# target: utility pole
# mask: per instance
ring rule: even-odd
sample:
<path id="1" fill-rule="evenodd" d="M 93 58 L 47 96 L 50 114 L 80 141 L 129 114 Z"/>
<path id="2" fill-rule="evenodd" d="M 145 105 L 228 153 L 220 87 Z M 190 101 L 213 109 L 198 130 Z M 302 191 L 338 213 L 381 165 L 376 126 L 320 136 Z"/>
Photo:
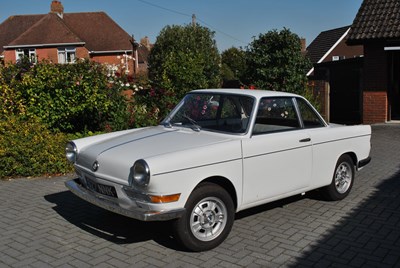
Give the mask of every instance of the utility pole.
<path id="1" fill-rule="evenodd" d="M 196 27 L 196 15 L 194 14 L 192 14 L 192 26 L 195 27 Z"/>
<path id="2" fill-rule="evenodd" d="M 132 39 L 130 41 L 132 45 L 132 50 L 133 64 L 133 77 L 136 78 L 136 74 L 138 70 L 138 54 L 137 50 L 139 46 L 139 45 L 134 38 L 134 36 L 132 33 Z"/>

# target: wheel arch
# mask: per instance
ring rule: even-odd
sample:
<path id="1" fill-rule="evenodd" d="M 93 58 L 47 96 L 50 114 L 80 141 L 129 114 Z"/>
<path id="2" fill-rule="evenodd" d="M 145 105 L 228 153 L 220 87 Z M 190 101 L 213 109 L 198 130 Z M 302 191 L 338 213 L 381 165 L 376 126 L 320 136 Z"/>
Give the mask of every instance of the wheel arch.
<path id="1" fill-rule="evenodd" d="M 346 152 L 339 156 L 338 159 L 344 155 L 348 155 L 352 160 L 354 166 L 356 167 L 358 162 L 358 160 L 357 156 L 354 152 L 350 151 L 348 152 Z"/>
<path id="2" fill-rule="evenodd" d="M 228 179 L 224 177 L 220 176 L 213 176 L 205 179 L 198 183 L 196 187 L 195 188 L 204 183 L 212 183 L 217 185 L 225 189 L 231 197 L 234 204 L 235 210 L 236 210 L 238 206 L 238 202 L 237 193 L 235 188 L 232 182 Z"/>

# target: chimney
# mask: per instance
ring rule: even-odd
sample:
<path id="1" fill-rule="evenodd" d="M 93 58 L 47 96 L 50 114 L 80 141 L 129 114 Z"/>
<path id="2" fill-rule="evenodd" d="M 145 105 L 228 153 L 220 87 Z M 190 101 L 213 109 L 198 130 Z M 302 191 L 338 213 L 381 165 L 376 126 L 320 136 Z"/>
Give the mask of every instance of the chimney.
<path id="1" fill-rule="evenodd" d="M 300 38 L 301 46 L 301 52 L 304 53 L 305 53 L 307 48 L 306 45 L 306 39 L 304 38 Z"/>
<path id="2" fill-rule="evenodd" d="M 64 12 L 64 8 L 61 2 L 59 1 L 52 1 L 51 6 L 51 8 L 50 13 L 54 13 L 58 14 L 62 16 L 63 12 Z"/>
<path id="3" fill-rule="evenodd" d="M 151 46 L 150 41 L 148 37 L 149 36 L 145 36 L 145 37 L 140 39 L 140 44 L 147 48 L 148 52 L 149 51 L 151 50 Z"/>

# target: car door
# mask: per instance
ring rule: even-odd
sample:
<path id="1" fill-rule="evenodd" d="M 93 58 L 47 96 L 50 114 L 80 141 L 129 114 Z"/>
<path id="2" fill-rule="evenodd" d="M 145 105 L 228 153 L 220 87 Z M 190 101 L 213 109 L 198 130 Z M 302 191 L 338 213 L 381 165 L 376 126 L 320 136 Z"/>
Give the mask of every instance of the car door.
<path id="1" fill-rule="evenodd" d="M 311 178 L 312 158 L 312 146 L 310 137 L 306 130 L 302 128 L 295 104 L 295 99 L 288 97 L 268 97 L 260 100 L 251 138 L 243 140 L 242 144 L 243 150 L 243 206 L 250 205 L 254 203 L 258 203 L 300 191 L 308 186 Z"/>

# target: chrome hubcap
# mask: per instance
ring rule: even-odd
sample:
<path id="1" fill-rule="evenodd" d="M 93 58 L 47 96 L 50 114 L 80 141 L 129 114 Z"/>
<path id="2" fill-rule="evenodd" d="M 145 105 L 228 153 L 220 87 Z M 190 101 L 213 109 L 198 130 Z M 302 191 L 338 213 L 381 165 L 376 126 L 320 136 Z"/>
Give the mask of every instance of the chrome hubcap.
<path id="1" fill-rule="evenodd" d="M 351 184 L 352 178 L 352 172 L 351 168 L 349 164 L 345 162 L 343 162 L 337 167 L 335 175 L 335 186 L 337 191 L 341 194 L 345 193 L 349 188 Z"/>
<path id="2" fill-rule="evenodd" d="M 202 241 L 210 241 L 214 239 L 220 235 L 224 229 L 226 225 L 226 216 L 227 210 L 225 205 L 220 199 L 213 197 L 209 197 L 201 200 L 193 209 L 191 213 L 190 223 L 191 229 L 192 234 L 198 239 Z"/>

